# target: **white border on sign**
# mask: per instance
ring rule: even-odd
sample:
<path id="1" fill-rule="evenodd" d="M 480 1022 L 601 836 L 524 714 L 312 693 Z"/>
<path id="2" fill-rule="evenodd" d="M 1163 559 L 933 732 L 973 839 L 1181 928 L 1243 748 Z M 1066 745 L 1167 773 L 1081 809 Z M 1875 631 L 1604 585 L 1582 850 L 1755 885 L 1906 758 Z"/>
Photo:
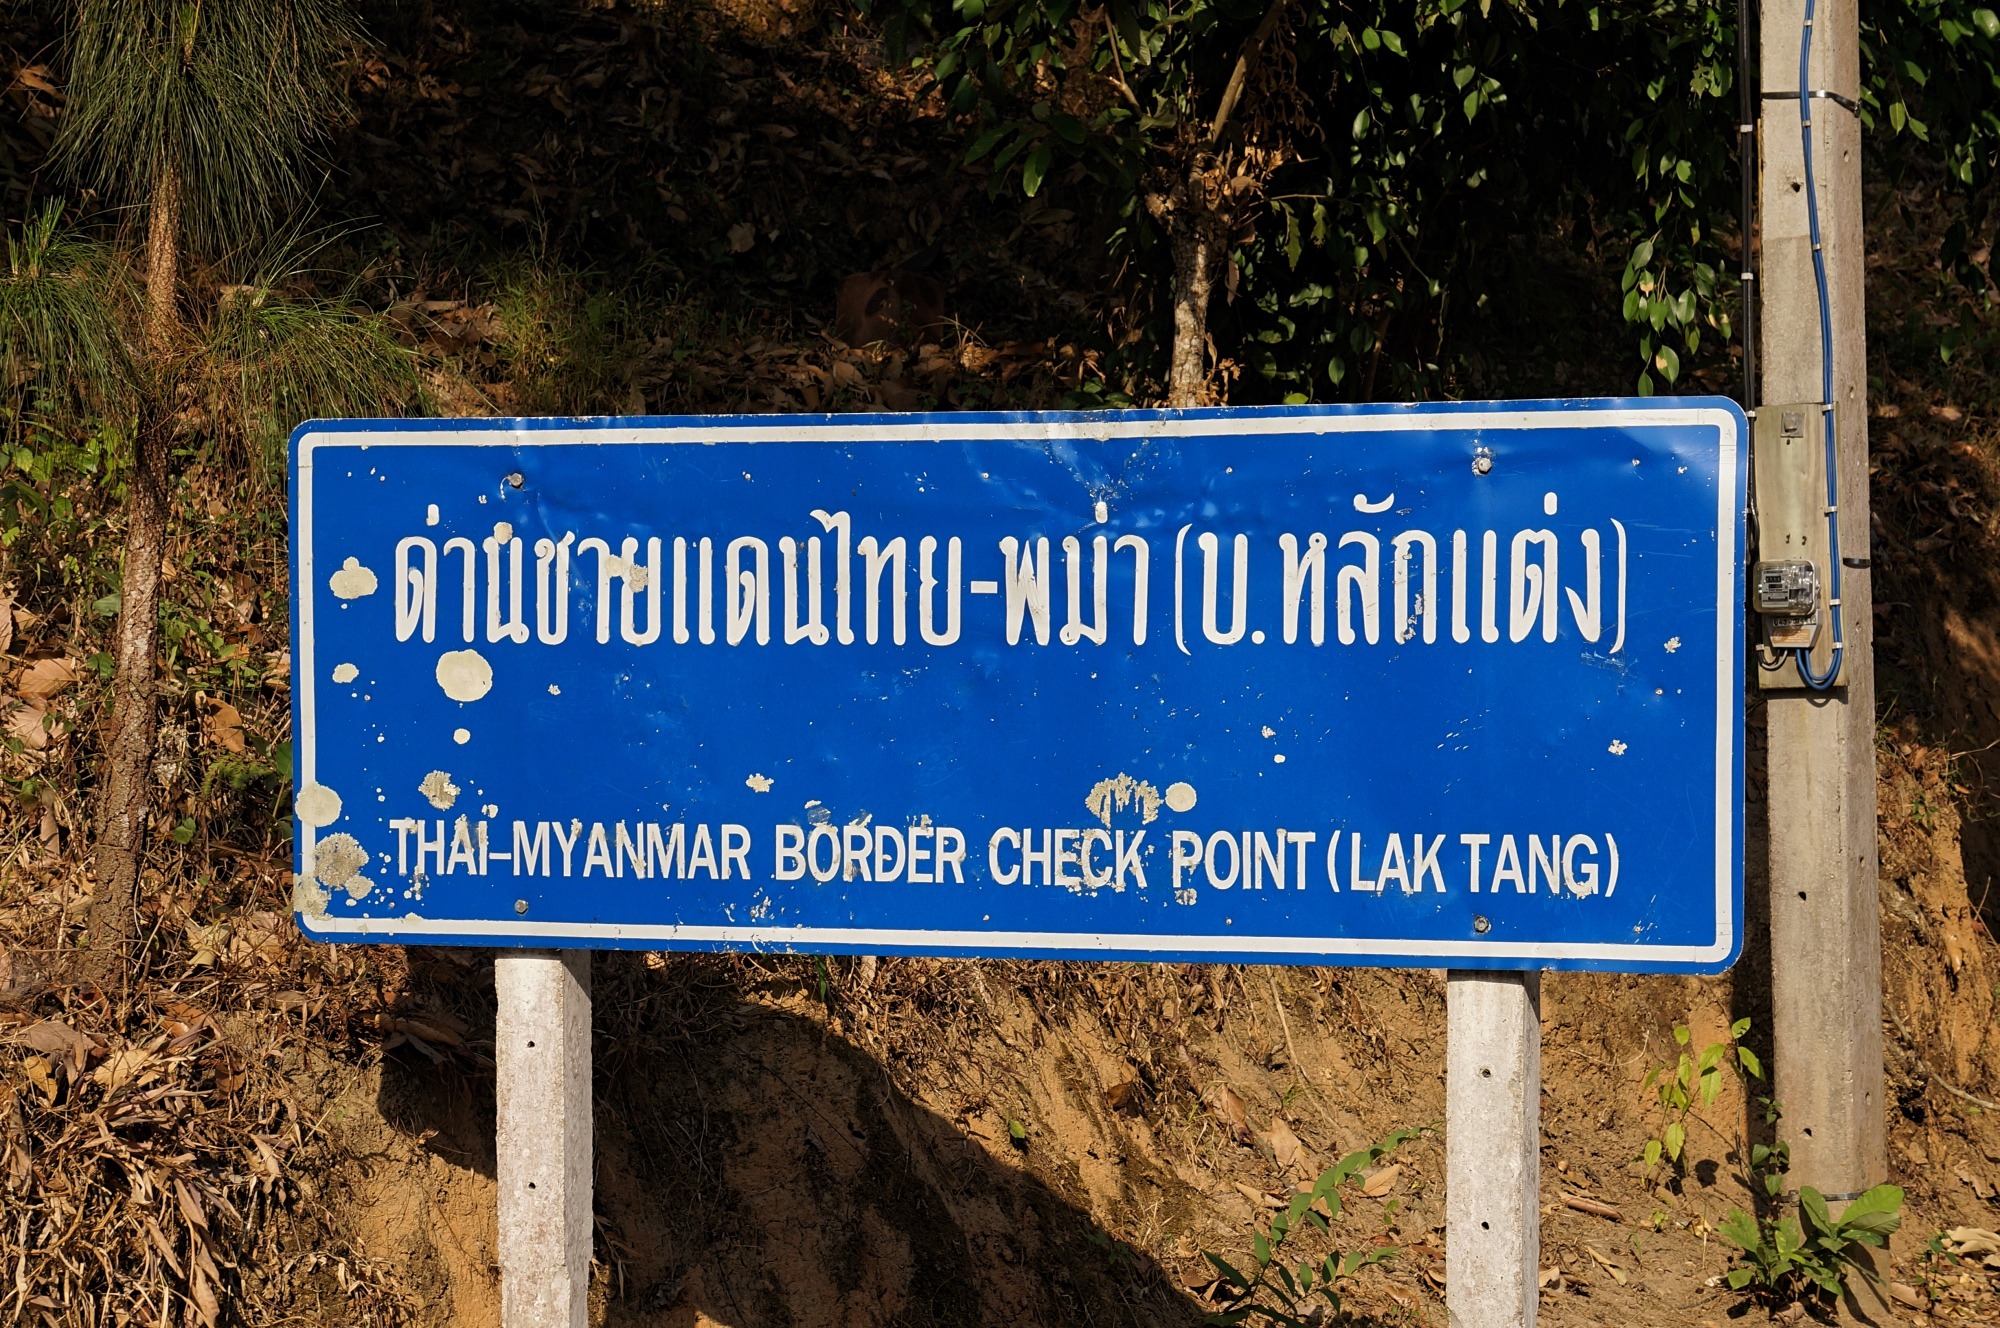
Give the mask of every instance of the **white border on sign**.
<path id="1" fill-rule="evenodd" d="M 1453 410 L 1311 415 L 1198 415 L 1135 419 L 929 419 L 771 425 L 690 421 L 684 424 L 449 428 L 412 420 L 407 431 L 306 429 L 297 442 L 296 546 L 298 586 L 295 629 L 300 655 L 292 670 L 299 703 L 296 787 L 316 783 L 316 665 L 314 653 L 313 456 L 336 447 L 629 445 L 671 443 L 819 442 L 830 443 L 1107 440 L 1159 436 L 1454 431 L 1544 431 L 1554 428 L 1663 428 L 1712 426 L 1718 433 L 1716 604 L 1736 601 L 1735 485 L 1740 436 L 1735 414 L 1718 408 L 1621 408 L 1588 410 L 1559 407 L 1545 410 Z M 1731 954 L 1736 817 L 1731 698 L 1739 671 L 1736 633 L 1718 629 L 1716 666 L 1715 939 L 1710 945 L 1568 944 L 1322 937 L 1123 934 L 537 922 L 487 919 L 343 918 L 327 915 L 301 927 L 311 934 L 486 938 L 501 942 L 581 940 L 781 948 L 802 944 L 915 951 L 1005 949 L 1016 951 L 1412 957 L 1442 961 L 1510 959 L 1680 965 L 1715 964 Z M 302 826 L 301 861 L 311 861 L 318 831 Z"/>

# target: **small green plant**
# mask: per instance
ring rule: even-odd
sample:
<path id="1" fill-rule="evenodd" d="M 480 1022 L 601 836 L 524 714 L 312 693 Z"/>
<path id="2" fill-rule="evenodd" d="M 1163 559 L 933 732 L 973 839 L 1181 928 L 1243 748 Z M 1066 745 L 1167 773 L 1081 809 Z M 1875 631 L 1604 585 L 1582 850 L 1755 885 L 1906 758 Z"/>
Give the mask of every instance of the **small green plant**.
<path id="1" fill-rule="evenodd" d="M 1693 1051 L 1689 1026 L 1676 1024 L 1672 1034 L 1682 1050 L 1673 1069 L 1660 1065 L 1649 1072 L 1643 1086 L 1656 1092 L 1666 1122 L 1658 1136 L 1646 1142 L 1640 1159 L 1650 1173 L 1665 1163 L 1678 1171 L 1682 1168 L 1688 1122 L 1697 1110 L 1712 1106 L 1721 1091 L 1723 1067 L 1729 1065 L 1745 1078 L 1761 1082 L 1764 1076 L 1759 1058 L 1740 1041 L 1752 1023 L 1744 1017 L 1731 1025 L 1729 1039 Z"/>
<path id="2" fill-rule="evenodd" d="M 1822 1193 L 1811 1187 L 1800 1187 L 1798 1218 L 1778 1214 L 1789 1164 L 1789 1145 L 1774 1136 L 1782 1114 L 1773 1098 L 1760 1096 L 1764 1124 L 1774 1135 L 1773 1143 L 1752 1145 L 1749 1170 L 1753 1189 L 1761 1191 L 1768 1207 L 1761 1216 L 1734 1209 L 1715 1230 L 1741 1252 L 1742 1263 L 1725 1274 L 1725 1281 L 1733 1290 L 1752 1290 L 1765 1299 L 1792 1301 L 1809 1294 L 1838 1299 L 1844 1289 L 1848 1269 L 1868 1270 L 1858 1260 L 1859 1247 L 1881 1246 L 1899 1226 L 1903 1191 L 1894 1185 L 1879 1185 L 1858 1195 L 1835 1220 Z"/>
<path id="3" fill-rule="evenodd" d="M 1809 1293 L 1835 1300 L 1843 1293 L 1849 1271 L 1869 1272 L 1858 1258 L 1861 1247 L 1880 1247 L 1899 1226 L 1903 1192 L 1898 1186 L 1883 1184 L 1861 1193 L 1835 1219 L 1821 1193 L 1810 1186 L 1799 1189 L 1799 1217 L 1768 1215 L 1757 1217 L 1735 1208 L 1716 1230 L 1740 1250 L 1743 1263 L 1725 1273 L 1725 1282 L 1734 1290 L 1752 1289 L 1772 1299 L 1794 1300 Z"/>
<path id="4" fill-rule="evenodd" d="M 1394 1245 L 1342 1254 L 1336 1249 L 1317 1260 L 1306 1258 L 1293 1262 L 1285 1245 L 1306 1226 L 1330 1235 L 1330 1222 L 1341 1213 L 1340 1187 L 1421 1131 L 1406 1128 L 1351 1154 L 1322 1172 L 1312 1187 L 1297 1194 L 1288 1206 L 1273 1218 L 1267 1231 L 1252 1233 L 1252 1263 L 1243 1271 L 1212 1252 L 1202 1251 L 1219 1274 L 1224 1286 L 1221 1306 L 1204 1320 L 1213 1325 L 1235 1325 L 1253 1321 L 1290 1328 L 1302 1328 L 1317 1320 L 1305 1317 L 1320 1304 L 1336 1315 L 1342 1307 L 1337 1287 L 1366 1267 L 1383 1264 L 1397 1253 Z"/>
<path id="5" fill-rule="evenodd" d="M 1963 1267 L 1965 1260 L 1945 1245 L 1945 1231 L 1939 1230 L 1927 1242 L 1920 1257 L 1922 1272 L 1915 1280 L 1924 1294 L 1934 1300 L 1939 1299 L 1945 1285 L 1956 1271 Z"/>

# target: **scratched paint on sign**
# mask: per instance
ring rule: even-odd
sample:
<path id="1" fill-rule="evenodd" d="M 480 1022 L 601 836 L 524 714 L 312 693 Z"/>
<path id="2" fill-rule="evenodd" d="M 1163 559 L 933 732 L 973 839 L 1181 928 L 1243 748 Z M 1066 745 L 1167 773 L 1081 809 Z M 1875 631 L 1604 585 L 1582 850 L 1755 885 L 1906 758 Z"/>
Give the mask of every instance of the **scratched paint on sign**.
<path id="1" fill-rule="evenodd" d="M 1725 400 L 1679 400 L 1093 414 L 312 422 L 294 434 L 293 485 L 299 923 L 320 940 L 666 948 L 736 948 L 1688 971 L 1726 968 L 1740 944 L 1742 416 Z"/>

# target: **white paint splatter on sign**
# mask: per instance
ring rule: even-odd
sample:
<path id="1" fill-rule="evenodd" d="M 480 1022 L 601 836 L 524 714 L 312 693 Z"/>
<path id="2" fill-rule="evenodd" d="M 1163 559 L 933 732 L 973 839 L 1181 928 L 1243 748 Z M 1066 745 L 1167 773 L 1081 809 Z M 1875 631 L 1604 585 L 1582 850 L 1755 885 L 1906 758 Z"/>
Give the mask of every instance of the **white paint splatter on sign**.
<path id="1" fill-rule="evenodd" d="M 447 652 L 441 656 L 436 667 L 436 679 L 447 696 L 456 701 L 468 703 L 479 700 L 490 691 L 493 680 L 492 667 L 475 649 Z"/>
<path id="2" fill-rule="evenodd" d="M 1100 781 L 1092 787 L 1085 797 L 1086 808 L 1108 828 L 1115 812 L 1133 808 L 1139 811 L 1142 823 L 1149 824 L 1158 818 L 1161 796 L 1154 784 L 1122 773 Z"/>
<path id="3" fill-rule="evenodd" d="M 358 558 L 350 556 L 329 580 L 329 587 L 335 596 L 345 601 L 372 595 L 378 589 L 378 581 L 374 572 L 359 562 Z"/>
<path id="4" fill-rule="evenodd" d="M 432 769 L 419 783 L 418 790 L 437 810 L 448 810 L 453 806 L 460 791 L 446 771 Z"/>
<path id="5" fill-rule="evenodd" d="M 352 835 L 336 833 L 320 841 L 314 848 L 312 869 L 321 884 L 329 889 L 347 888 L 351 896 L 359 898 L 373 887 L 363 877 L 364 885 L 359 895 L 354 894 L 351 884 L 368 862 L 368 853 Z"/>
<path id="6" fill-rule="evenodd" d="M 341 815 L 342 803 L 338 794 L 330 788 L 314 783 L 299 790 L 295 798 L 295 810 L 300 822 L 311 828 L 323 828 L 336 822 Z"/>

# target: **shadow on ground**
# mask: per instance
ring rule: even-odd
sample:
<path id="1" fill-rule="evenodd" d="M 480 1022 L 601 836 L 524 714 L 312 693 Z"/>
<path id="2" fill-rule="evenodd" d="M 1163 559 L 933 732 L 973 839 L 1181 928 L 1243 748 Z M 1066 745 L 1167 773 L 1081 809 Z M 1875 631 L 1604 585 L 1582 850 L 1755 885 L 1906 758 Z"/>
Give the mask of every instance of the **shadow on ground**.
<path id="1" fill-rule="evenodd" d="M 1004 1116 L 972 1111 L 951 1120 L 913 1100 L 801 985 L 795 968 L 771 987 L 794 1006 L 754 998 L 736 970 L 700 962 L 607 953 L 595 962 L 597 1225 L 592 1322 L 610 1328 L 764 1328 L 768 1325 L 1125 1325 L 1164 1328 L 1205 1322 L 1198 1289 L 1094 1220 L 1112 1174 L 1120 1225 L 1144 1230 L 1152 1250 L 1186 1248 L 1189 1269 L 1205 1263 L 1185 1237 L 1214 1204 L 1164 1165 L 1136 1134 L 1116 1156 L 1107 1144 L 1144 1127 L 1109 1110 L 1082 1132 L 1037 1120 L 1024 1141 L 1013 1138 Z M 400 1278 L 419 1323 L 496 1324 L 498 1282 L 493 1257 L 493 1085 L 490 1074 L 458 1073 L 403 1050 L 384 1058 L 374 1105 L 383 1135 L 372 1147 L 381 1164 L 346 1200 L 356 1245 L 402 1250 Z M 468 1045 L 491 1033 L 490 963 L 465 951 L 427 965 L 463 973 L 461 1009 L 489 1011 Z M 352 1157 L 372 1148 L 359 1133 L 341 1142 Z"/>

